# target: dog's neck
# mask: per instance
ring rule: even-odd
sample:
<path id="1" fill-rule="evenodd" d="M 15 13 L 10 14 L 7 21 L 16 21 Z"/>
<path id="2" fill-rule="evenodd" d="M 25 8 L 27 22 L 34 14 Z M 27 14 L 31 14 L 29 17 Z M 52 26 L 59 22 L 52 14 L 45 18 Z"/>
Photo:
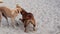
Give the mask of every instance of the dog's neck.
<path id="1" fill-rule="evenodd" d="M 19 14 L 17 10 L 15 9 L 11 11 L 11 15 L 15 17 Z"/>

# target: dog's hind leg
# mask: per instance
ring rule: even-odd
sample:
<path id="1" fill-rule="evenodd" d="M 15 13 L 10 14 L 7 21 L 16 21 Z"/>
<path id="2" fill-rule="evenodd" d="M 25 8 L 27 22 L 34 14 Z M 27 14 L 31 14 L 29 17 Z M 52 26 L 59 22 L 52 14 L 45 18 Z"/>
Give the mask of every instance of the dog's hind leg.
<path id="1" fill-rule="evenodd" d="M 1 25 L 2 13 L 0 11 L 0 27 Z"/>
<path id="2" fill-rule="evenodd" d="M 8 18 L 6 17 L 5 16 L 8 26 L 9 26 Z"/>
<path id="3" fill-rule="evenodd" d="M 35 30 L 36 24 L 34 19 L 33 21 L 32 19 L 31 24 L 33 24 L 33 29 L 35 32 L 36 28 Z"/>
<path id="4" fill-rule="evenodd" d="M 3 18 L 4 16 L 7 21 L 8 27 L 9 25 L 9 24 L 7 16 L 3 15 L 5 14 L 3 13 L 2 12 Z"/>

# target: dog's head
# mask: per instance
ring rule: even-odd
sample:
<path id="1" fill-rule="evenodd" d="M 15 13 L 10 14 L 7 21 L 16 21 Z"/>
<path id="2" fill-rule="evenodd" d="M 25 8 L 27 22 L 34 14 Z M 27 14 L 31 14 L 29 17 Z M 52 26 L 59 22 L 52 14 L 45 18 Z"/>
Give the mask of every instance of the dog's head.
<path id="1" fill-rule="evenodd" d="M 17 3 L 16 6 L 16 8 L 19 14 L 20 13 L 21 13 L 22 10 L 21 5 L 20 7 Z"/>

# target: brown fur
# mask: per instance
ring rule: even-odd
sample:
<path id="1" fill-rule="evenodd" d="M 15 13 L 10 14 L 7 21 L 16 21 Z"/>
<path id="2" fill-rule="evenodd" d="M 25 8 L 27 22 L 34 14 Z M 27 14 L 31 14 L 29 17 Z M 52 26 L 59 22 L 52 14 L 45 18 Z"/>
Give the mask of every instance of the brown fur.
<path id="1" fill-rule="evenodd" d="M 4 7 L 0 7 L 0 26 L 1 24 L 1 19 L 2 19 L 1 15 L 5 17 L 7 21 L 8 24 L 8 18 L 7 17 L 11 18 L 12 23 L 11 23 L 13 27 L 15 25 L 14 21 L 15 23 L 15 17 L 20 13 L 21 9 L 21 8 L 17 6 L 19 5 L 16 5 L 16 9 L 12 10 L 8 9 L 10 8 Z M 13 11 L 13 15 L 12 13 Z"/>
<path id="2" fill-rule="evenodd" d="M 25 31 L 26 33 L 26 28 L 30 22 L 33 26 L 33 30 L 35 31 L 35 27 L 36 25 L 34 17 L 32 13 L 28 13 L 23 9 L 22 8 L 21 15 L 22 15 L 22 19 L 19 19 L 24 23 Z"/>

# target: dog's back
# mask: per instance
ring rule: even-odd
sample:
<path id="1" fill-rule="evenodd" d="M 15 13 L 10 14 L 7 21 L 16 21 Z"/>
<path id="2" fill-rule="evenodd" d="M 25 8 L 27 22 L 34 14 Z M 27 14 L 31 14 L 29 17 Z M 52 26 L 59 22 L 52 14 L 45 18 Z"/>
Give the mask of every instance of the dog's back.
<path id="1" fill-rule="evenodd" d="M 34 17 L 32 13 L 27 13 L 25 18 L 28 19 L 33 19 Z"/>
<path id="2" fill-rule="evenodd" d="M 28 14 L 24 14 L 26 15 L 22 17 L 24 18 L 20 19 L 23 23 L 25 19 L 26 20 L 34 19 L 34 17 L 32 13 L 26 13 Z"/>

